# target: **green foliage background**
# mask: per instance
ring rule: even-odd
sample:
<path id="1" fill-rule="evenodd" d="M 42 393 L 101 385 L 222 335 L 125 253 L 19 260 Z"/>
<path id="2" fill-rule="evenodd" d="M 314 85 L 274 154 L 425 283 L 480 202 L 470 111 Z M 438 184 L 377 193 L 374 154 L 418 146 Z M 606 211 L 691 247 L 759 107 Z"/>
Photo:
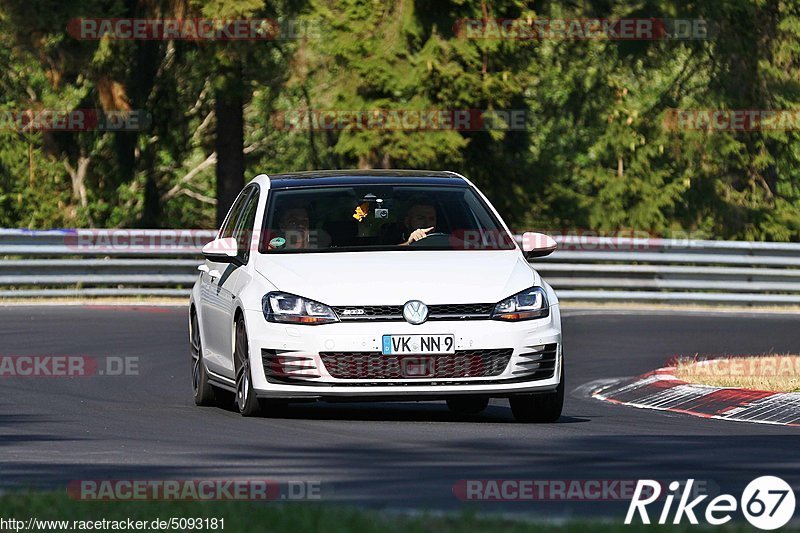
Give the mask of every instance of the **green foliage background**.
<path id="1" fill-rule="evenodd" d="M 2 0 L 0 12 L 0 115 L 28 109 L 136 109 L 148 113 L 147 127 L 137 133 L 87 132 L 76 133 L 24 132 L 0 126 L 0 226 L 32 228 L 71 227 L 213 227 L 215 219 L 215 97 L 239 83 L 244 96 L 246 180 L 259 173 L 327 168 L 408 168 L 447 169 L 462 172 L 482 188 L 513 227 L 559 230 L 579 228 L 607 231 L 630 229 L 654 232 L 691 231 L 709 238 L 800 241 L 800 134 L 799 130 L 740 132 L 677 130 L 664 123 L 671 109 L 751 109 L 800 110 L 800 4 L 791 0 L 738 0 L 694 1 L 640 0 L 563 2 L 504 0 L 315 0 L 272 2 L 258 0 Z M 639 41 L 466 39 L 454 31 L 456 20 L 484 18 L 704 18 L 713 30 L 709 39 Z M 525 131 L 286 131 L 274 119 L 281 111 L 349 109 L 522 109 L 529 119 Z M 304 22 L 317 29 L 296 39 L 232 42 L 77 40 L 66 31 L 69 20 L 76 18 L 274 18 Z"/>

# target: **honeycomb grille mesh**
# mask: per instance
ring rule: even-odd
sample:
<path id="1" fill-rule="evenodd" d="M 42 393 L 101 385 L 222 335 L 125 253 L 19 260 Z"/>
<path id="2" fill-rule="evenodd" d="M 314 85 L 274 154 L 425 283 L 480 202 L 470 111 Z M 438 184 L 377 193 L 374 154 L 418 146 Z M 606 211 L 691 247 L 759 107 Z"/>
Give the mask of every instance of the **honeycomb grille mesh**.
<path id="1" fill-rule="evenodd" d="M 496 376 L 502 373 L 508 365 L 513 349 L 501 349 L 471 350 L 458 351 L 454 354 L 424 356 L 384 355 L 379 352 L 321 352 L 320 357 L 326 369 L 331 376 L 338 379 L 400 379 L 423 378 L 432 379 L 486 377 Z"/>

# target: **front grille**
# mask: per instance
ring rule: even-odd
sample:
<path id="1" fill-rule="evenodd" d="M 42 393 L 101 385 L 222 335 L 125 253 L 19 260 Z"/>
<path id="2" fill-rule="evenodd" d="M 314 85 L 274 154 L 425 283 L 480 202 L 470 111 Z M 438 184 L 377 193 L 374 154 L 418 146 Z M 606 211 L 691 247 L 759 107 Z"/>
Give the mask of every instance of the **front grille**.
<path id="1" fill-rule="evenodd" d="M 496 304 L 445 304 L 443 305 L 433 305 L 429 306 L 429 311 L 430 319 L 434 319 L 442 317 L 457 316 L 462 316 L 467 317 L 479 315 L 488 318 L 491 314 Z"/>
<path id="2" fill-rule="evenodd" d="M 452 354 L 420 356 L 396 355 L 384 355 L 379 352 L 321 352 L 320 357 L 326 369 L 332 377 L 339 379 L 433 379 L 488 377 L 496 376 L 502 373 L 508 365 L 513 349 L 462 350 Z"/>
<path id="3" fill-rule="evenodd" d="M 384 306 L 336 306 L 332 308 L 342 321 L 400 321 L 404 320 L 402 315 L 403 307 L 398 305 L 386 305 Z M 428 320 L 481 319 L 486 319 L 490 317 L 495 304 L 439 304 L 428 306 L 429 312 Z"/>
<path id="4" fill-rule="evenodd" d="M 336 306 L 332 308 L 341 320 L 403 320 L 402 313 L 402 306 L 379 306 Z"/>

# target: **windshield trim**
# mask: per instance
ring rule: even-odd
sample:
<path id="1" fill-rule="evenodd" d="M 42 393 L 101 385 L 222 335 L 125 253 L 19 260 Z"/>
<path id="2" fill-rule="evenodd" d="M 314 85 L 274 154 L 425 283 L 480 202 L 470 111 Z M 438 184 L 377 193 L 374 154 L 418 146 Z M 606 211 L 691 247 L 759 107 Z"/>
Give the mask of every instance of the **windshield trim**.
<path id="1" fill-rule="evenodd" d="M 266 253 L 258 251 L 262 255 L 272 257 L 297 254 L 324 253 L 350 253 L 373 252 L 390 252 L 394 251 L 401 252 L 414 251 L 479 252 L 510 252 L 518 248 L 457 248 L 438 246 L 414 247 L 410 248 L 398 245 L 374 245 L 376 246 L 344 247 L 340 247 L 317 249 L 301 249 L 283 250 L 279 252 Z"/>

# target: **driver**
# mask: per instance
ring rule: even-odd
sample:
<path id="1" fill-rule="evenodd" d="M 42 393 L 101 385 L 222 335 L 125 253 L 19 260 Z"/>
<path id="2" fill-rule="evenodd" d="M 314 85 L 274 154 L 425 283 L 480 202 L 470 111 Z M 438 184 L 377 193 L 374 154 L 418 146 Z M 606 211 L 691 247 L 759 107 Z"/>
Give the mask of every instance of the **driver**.
<path id="1" fill-rule="evenodd" d="M 409 230 L 416 228 L 412 230 L 408 238 L 399 245 L 407 245 L 425 238 L 435 228 L 437 221 L 437 215 L 435 206 L 431 203 L 424 201 L 416 201 L 409 207 L 404 220 L 405 227 Z"/>

